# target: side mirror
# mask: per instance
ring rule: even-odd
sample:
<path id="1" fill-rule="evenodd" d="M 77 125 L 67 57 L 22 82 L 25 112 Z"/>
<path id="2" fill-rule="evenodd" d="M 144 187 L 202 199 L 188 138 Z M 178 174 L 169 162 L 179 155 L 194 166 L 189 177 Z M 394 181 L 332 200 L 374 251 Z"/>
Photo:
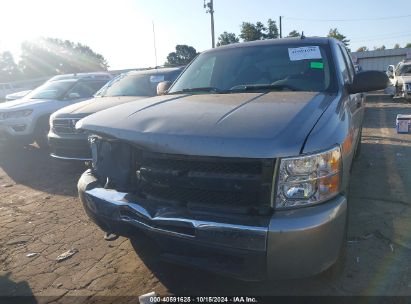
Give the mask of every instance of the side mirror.
<path id="1" fill-rule="evenodd" d="M 80 98 L 80 94 L 73 92 L 69 94 L 67 98 L 67 99 L 71 100 L 78 99 Z"/>
<path id="2" fill-rule="evenodd" d="M 157 95 L 163 95 L 167 93 L 167 91 L 170 87 L 172 83 L 171 81 L 165 81 L 158 83 L 157 88 Z"/>
<path id="3" fill-rule="evenodd" d="M 386 74 L 382 72 L 378 71 L 364 71 L 358 73 L 354 75 L 353 84 L 349 85 L 348 90 L 350 94 L 380 90 L 385 89 L 389 84 L 389 80 Z"/>

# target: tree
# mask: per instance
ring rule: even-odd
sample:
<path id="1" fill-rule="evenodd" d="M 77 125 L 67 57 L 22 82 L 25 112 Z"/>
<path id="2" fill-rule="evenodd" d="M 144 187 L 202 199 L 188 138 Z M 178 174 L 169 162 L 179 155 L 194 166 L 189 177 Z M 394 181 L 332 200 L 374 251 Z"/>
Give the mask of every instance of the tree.
<path id="1" fill-rule="evenodd" d="M 108 63 L 102 55 L 94 52 L 90 47 L 79 43 L 75 43 L 71 41 L 52 38 L 41 38 L 36 40 L 23 42 L 21 48 L 21 58 L 19 64 L 20 69 L 26 78 L 46 76 L 57 74 L 75 73 L 84 72 L 105 71 L 108 67 Z"/>
<path id="2" fill-rule="evenodd" d="M 407 43 L 405 46 L 405 48 L 411 48 L 411 43 Z"/>
<path id="3" fill-rule="evenodd" d="M 192 47 L 187 45 L 176 45 L 175 49 L 177 50 L 174 52 L 169 53 L 167 57 L 167 62 L 164 64 L 167 66 L 177 66 L 186 65 L 190 63 L 197 55 L 198 54 L 196 50 Z"/>
<path id="4" fill-rule="evenodd" d="M 279 32 L 277 27 L 276 22 L 269 18 L 267 22 L 267 27 L 261 22 L 256 22 L 255 24 L 248 22 L 243 22 L 241 26 L 241 32 L 239 36 L 243 41 L 250 41 L 268 39 L 275 39 L 279 37 Z"/>
<path id="5" fill-rule="evenodd" d="M 217 47 L 219 46 L 226 45 L 234 43 L 238 43 L 239 42 L 239 38 L 233 33 L 229 33 L 225 31 L 218 37 Z"/>
<path id="6" fill-rule="evenodd" d="M 252 23 L 248 22 L 243 22 L 241 26 L 241 30 L 240 37 L 244 41 L 250 41 L 259 40 L 263 39 L 263 34 L 264 36 L 263 30 L 264 28 L 259 27 L 256 25 Z"/>
<path id="7" fill-rule="evenodd" d="M 290 32 L 287 37 L 300 37 L 301 35 L 298 31 L 294 30 Z"/>
<path id="8" fill-rule="evenodd" d="M 337 28 L 334 28 L 329 30 L 328 37 L 334 38 L 341 41 L 342 42 L 347 46 L 349 45 L 350 40 L 346 39 L 346 36 L 345 36 L 338 31 Z"/>
<path id="9" fill-rule="evenodd" d="M 14 81 L 20 77 L 20 72 L 17 65 L 14 60 L 13 56 L 12 55 L 9 51 L 5 51 L 5 52 L 0 53 L 0 82 L 7 82 Z"/>
<path id="10" fill-rule="evenodd" d="M 357 52 L 361 52 L 368 51 L 368 48 L 366 46 L 362 46 L 358 48 L 357 51 Z"/>
<path id="11" fill-rule="evenodd" d="M 378 50 L 377 51 L 381 50 L 385 50 L 386 49 L 385 45 L 383 45 L 379 47 L 374 46 L 374 50 Z"/>
<path id="12" fill-rule="evenodd" d="M 279 32 L 277 27 L 276 22 L 271 19 L 268 19 L 267 24 L 266 34 L 264 36 L 265 39 L 277 39 L 279 36 Z"/>
<path id="13" fill-rule="evenodd" d="M 399 49 L 400 47 L 401 46 L 397 43 L 396 43 L 393 48 L 395 49 Z"/>

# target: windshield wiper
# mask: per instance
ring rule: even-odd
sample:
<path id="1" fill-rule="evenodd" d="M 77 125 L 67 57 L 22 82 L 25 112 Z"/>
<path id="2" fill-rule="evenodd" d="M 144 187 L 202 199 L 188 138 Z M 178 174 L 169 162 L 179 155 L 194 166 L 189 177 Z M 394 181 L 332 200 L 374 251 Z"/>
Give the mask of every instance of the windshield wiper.
<path id="1" fill-rule="evenodd" d="M 249 91 L 268 90 L 275 90 L 277 91 L 287 89 L 293 91 L 298 91 L 298 89 L 291 85 L 287 84 L 254 84 L 252 85 L 239 85 L 234 87 L 229 90 L 232 91 Z"/>
<path id="2" fill-rule="evenodd" d="M 205 92 L 220 93 L 224 93 L 228 91 L 217 89 L 219 88 L 211 87 L 196 87 L 194 88 L 189 88 L 183 89 L 179 91 L 171 92 L 168 94 L 177 94 L 193 92 Z"/>

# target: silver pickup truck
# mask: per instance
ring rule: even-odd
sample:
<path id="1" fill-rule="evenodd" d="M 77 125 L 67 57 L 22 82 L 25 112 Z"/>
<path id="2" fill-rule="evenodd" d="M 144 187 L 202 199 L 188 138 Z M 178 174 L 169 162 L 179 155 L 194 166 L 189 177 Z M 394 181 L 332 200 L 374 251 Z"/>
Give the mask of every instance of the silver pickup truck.
<path id="1" fill-rule="evenodd" d="M 343 44 L 331 38 L 309 38 L 301 37 L 240 43 L 205 51 L 192 62 L 164 95 L 129 103 L 88 116 L 77 123 L 77 128 L 88 132 L 92 153 L 92 168 L 84 173 L 78 183 L 79 194 L 87 215 L 105 231 L 133 238 L 136 231 L 143 231 L 157 242 L 163 259 L 246 280 L 261 280 L 268 277 L 285 278 L 313 275 L 326 270 L 342 260 L 346 241 L 348 207 L 348 188 L 351 168 L 355 154 L 359 152 L 364 106 L 361 92 L 383 89 L 389 80 L 384 73 L 372 71 L 355 73 L 349 54 Z"/>

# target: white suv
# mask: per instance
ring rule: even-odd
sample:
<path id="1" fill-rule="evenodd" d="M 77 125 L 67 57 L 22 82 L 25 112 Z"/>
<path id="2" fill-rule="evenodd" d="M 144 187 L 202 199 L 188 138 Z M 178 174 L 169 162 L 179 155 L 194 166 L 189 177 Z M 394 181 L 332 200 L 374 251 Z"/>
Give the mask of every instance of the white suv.
<path id="1" fill-rule="evenodd" d="M 31 92 L 21 99 L 0 104 L 0 144 L 19 145 L 31 144 L 35 141 L 41 147 L 47 147 L 47 134 L 49 130 L 49 118 L 52 113 L 71 104 L 79 102 L 91 97 L 110 79 L 107 77 L 93 77 L 90 74 L 89 77 L 83 77 L 71 78 L 60 80 L 49 81 Z"/>

